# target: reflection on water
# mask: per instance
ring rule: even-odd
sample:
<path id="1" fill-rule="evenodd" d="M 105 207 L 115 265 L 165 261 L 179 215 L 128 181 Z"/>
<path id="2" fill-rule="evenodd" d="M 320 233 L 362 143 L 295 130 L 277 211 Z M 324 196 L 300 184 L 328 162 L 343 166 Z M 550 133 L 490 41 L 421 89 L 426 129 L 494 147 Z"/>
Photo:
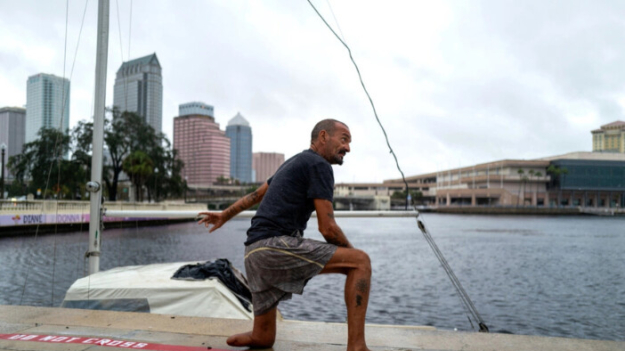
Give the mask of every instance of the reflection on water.
<path id="1" fill-rule="evenodd" d="M 436 241 L 491 330 L 525 334 L 619 340 L 625 340 L 625 218 L 565 217 L 466 216 L 426 214 L 425 219 Z M 444 329 L 471 330 L 466 314 L 448 279 L 429 247 L 416 228 L 414 219 L 343 219 L 339 223 L 354 245 L 368 252 L 373 263 L 373 280 L 367 323 L 429 325 Z M 6 238 L 0 238 L 0 304 L 20 304 L 42 306 L 59 306 L 69 285 L 86 273 L 87 231 L 78 233 Z M 243 244 L 249 220 L 232 220 L 216 232 L 209 235 L 204 228 L 191 223 L 154 227 L 116 229 L 108 227 L 104 232 L 101 265 L 103 270 L 118 266 L 168 262 L 204 261 L 224 257 L 243 270 Z M 335 275 L 317 277 L 309 282 L 304 295 L 282 303 L 280 309 L 286 318 L 343 323 L 346 318 L 343 299 L 344 277 Z M 322 240 L 312 220 L 305 236 Z"/>

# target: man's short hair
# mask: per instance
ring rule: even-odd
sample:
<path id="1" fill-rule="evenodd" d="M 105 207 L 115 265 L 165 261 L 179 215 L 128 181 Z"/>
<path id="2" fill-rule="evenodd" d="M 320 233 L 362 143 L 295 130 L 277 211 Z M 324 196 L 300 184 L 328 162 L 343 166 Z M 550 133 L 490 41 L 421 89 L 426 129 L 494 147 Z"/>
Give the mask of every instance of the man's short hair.
<path id="1" fill-rule="evenodd" d="M 336 128 L 336 123 L 338 123 L 342 124 L 347 127 L 348 126 L 344 123 L 340 121 L 333 119 L 324 119 L 316 124 L 312 131 L 311 136 L 311 143 L 315 141 L 318 137 L 320 132 L 324 130 L 329 133 L 327 134 L 333 135 L 334 132 Z"/>

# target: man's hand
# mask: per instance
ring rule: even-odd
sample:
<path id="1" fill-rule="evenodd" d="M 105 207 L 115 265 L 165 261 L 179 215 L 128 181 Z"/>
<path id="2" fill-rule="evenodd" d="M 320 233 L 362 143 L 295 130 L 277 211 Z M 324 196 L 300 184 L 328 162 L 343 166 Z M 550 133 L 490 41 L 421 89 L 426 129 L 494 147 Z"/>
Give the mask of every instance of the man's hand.
<path id="1" fill-rule="evenodd" d="M 230 206 L 225 210 L 221 212 L 201 212 L 197 215 L 205 217 L 198 221 L 198 225 L 204 224 L 207 229 L 209 225 L 213 225 L 209 230 L 210 233 L 221 227 L 226 222 L 241 212 L 261 202 L 269 186 L 267 182 L 266 182 L 256 190 L 240 199 Z"/>
<path id="2" fill-rule="evenodd" d="M 206 228 L 209 228 L 209 224 L 213 226 L 209 229 L 209 233 L 211 233 L 222 226 L 227 220 L 224 217 L 222 212 L 200 212 L 197 216 L 204 216 L 202 219 L 198 221 L 198 225 L 204 224 Z"/>

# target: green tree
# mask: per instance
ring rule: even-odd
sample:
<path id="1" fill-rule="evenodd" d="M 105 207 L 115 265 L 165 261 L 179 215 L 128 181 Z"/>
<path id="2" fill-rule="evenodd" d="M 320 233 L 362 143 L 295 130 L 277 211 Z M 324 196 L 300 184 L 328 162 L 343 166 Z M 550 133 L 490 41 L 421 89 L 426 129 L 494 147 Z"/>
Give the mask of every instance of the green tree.
<path id="1" fill-rule="evenodd" d="M 557 196 L 557 207 L 561 207 L 561 182 L 560 177 L 564 172 L 568 173 L 568 170 L 565 168 L 561 168 L 557 166 L 553 165 L 550 165 L 547 169 L 547 174 L 548 174 L 552 175 L 551 186 L 557 187 L 558 191 Z"/>
<path id="2" fill-rule="evenodd" d="M 21 154 L 10 157 L 7 166 L 15 176 L 14 184 L 11 188 L 11 193 L 22 189 L 28 193 L 36 193 L 40 189 L 43 198 L 51 197 L 74 199 L 80 198 L 84 191 L 84 185 L 87 180 L 87 171 L 82 163 L 75 158 L 67 159 L 71 149 L 70 136 L 55 129 L 43 128 L 38 132 L 38 139 L 24 145 Z"/>
<path id="3" fill-rule="evenodd" d="M 220 175 L 220 176 L 216 178 L 216 184 L 223 185 L 231 184 L 230 183 L 230 178 L 222 175 Z"/>
<path id="4" fill-rule="evenodd" d="M 564 185 L 566 178 L 566 176 L 569 172 L 567 168 L 566 167 L 562 167 L 560 170 L 560 175 L 561 173 L 562 180 L 560 184 L 559 191 L 561 195 L 562 190 L 562 186 Z M 572 204 L 569 200 L 568 205 L 568 206 L 572 206 Z"/>
<path id="5" fill-rule="evenodd" d="M 186 189 L 186 182 L 181 176 L 184 163 L 177 156 L 177 150 L 171 148 L 168 140 L 164 137 L 165 147 L 159 147 L 152 149 L 150 156 L 154 163 L 154 173 L 147 179 L 146 186 L 148 190 L 148 199 L 151 201 L 153 197 L 157 201 L 162 198 L 177 197 L 181 197 Z"/>
<path id="6" fill-rule="evenodd" d="M 131 154 L 136 151 L 143 151 L 152 161 L 153 171 L 158 168 L 158 172 L 153 172 L 144 182 L 148 189 L 148 196 L 151 200 L 153 193 L 156 198 L 172 196 L 181 196 L 184 191 L 186 184 L 180 175 L 184 165 L 182 161 L 178 159 L 176 151 L 172 149 L 171 144 L 163 133 L 158 133 L 137 114 L 129 112 L 120 113 L 117 109 L 112 109 L 104 123 L 104 141 L 108 151 L 108 160 L 104 163 L 103 180 L 105 184 L 109 199 L 114 202 L 117 198 L 117 189 L 121 174 L 124 169 L 123 162 Z M 92 122 L 80 122 L 74 130 L 74 139 L 82 159 L 90 161 L 93 126 Z"/>
<path id="7" fill-rule="evenodd" d="M 136 200 L 140 202 L 143 201 L 143 193 L 142 189 L 148 178 L 153 174 L 154 168 L 154 162 L 145 152 L 137 150 L 133 152 L 124 159 L 123 164 L 123 170 L 130 177 L 131 181 L 135 186 L 136 196 Z"/>
<path id="8" fill-rule="evenodd" d="M 411 203 L 414 204 L 418 203 L 422 204 L 423 198 L 423 194 L 421 191 L 415 190 L 410 190 L 411 199 Z M 395 200 L 401 199 L 406 200 L 407 198 L 407 194 L 406 190 L 401 190 L 403 191 L 395 191 L 391 196 L 392 199 L 397 199 Z"/>

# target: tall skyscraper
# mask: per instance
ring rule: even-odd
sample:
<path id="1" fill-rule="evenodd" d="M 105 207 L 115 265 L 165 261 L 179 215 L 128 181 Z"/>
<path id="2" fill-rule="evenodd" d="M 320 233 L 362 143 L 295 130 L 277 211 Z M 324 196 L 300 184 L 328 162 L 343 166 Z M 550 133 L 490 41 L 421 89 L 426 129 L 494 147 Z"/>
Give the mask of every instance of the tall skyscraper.
<path id="1" fill-rule="evenodd" d="M 256 177 L 255 182 L 258 183 L 263 183 L 269 179 L 285 161 L 285 155 L 280 153 L 275 153 L 259 152 L 257 153 L 253 153 L 253 169 L 255 172 Z"/>
<path id="2" fill-rule="evenodd" d="M 226 136 L 230 138 L 230 175 L 241 182 L 246 183 L 250 183 L 253 181 L 252 176 L 252 131 L 248 121 L 238 112 L 237 115 L 230 120 L 226 129 Z"/>
<path id="3" fill-rule="evenodd" d="M 38 138 L 37 134 L 42 127 L 58 129 L 65 133 L 69 128 L 70 81 L 68 79 L 59 77 L 49 74 L 40 73 L 29 77 L 27 81 L 27 92 L 25 138 L 26 143 L 36 140 Z"/>
<path id="4" fill-rule="evenodd" d="M 121 112 L 127 111 L 136 113 L 144 118 L 146 122 L 154 128 L 156 132 L 162 132 L 162 111 L 163 89 L 162 82 L 161 67 L 156 54 L 146 56 L 123 63 L 117 72 L 114 88 L 114 106 L 118 108 Z"/>
<path id="5" fill-rule="evenodd" d="M 25 138 L 26 110 L 22 108 L 12 107 L 4 107 L 0 109 L 0 145 L 4 144 L 6 146 L 5 155 L 5 177 L 9 179 L 13 178 L 6 167 L 6 163 L 8 162 L 8 158 L 21 153 Z"/>
<path id="6" fill-rule="evenodd" d="M 214 185 L 220 177 L 228 178 L 230 170 L 230 140 L 215 121 L 214 117 L 205 113 L 193 113 L 182 115 L 186 110 L 183 106 L 188 104 L 179 105 L 180 116 L 174 118 L 174 135 L 173 139 L 174 149 L 178 150 L 179 158 L 185 163 L 182 173 L 190 187 Z M 209 111 L 204 109 L 199 112 Z"/>

